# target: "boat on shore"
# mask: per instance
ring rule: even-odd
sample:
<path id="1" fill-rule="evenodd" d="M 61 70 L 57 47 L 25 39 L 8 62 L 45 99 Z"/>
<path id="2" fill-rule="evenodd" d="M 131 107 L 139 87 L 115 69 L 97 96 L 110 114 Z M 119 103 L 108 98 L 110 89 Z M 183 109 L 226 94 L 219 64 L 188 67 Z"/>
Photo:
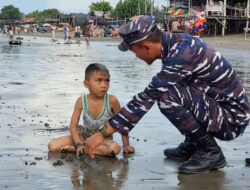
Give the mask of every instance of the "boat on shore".
<path id="1" fill-rule="evenodd" d="M 21 45 L 22 43 L 22 41 L 20 41 L 24 39 L 23 38 L 19 36 L 15 37 L 17 36 L 12 36 L 11 38 L 10 36 L 9 43 L 11 45 Z"/>
<path id="2" fill-rule="evenodd" d="M 9 44 L 12 45 L 21 45 L 22 43 L 22 41 L 20 40 L 9 40 Z"/>

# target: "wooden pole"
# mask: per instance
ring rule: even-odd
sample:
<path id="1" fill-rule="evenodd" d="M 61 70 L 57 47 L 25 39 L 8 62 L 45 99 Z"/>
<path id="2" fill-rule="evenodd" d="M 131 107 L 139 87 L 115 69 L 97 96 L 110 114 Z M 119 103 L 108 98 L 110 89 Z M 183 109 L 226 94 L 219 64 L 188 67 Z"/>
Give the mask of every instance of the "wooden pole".
<path id="1" fill-rule="evenodd" d="M 131 4 L 130 6 L 130 19 L 131 17 Z"/>
<path id="2" fill-rule="evenodd" d="M 153 12 L 154 0 L 151 0 L 151 16 L 153 16 Z"/>
<path id="3" fill-rule="evenodd" d="M 152 0 L 150 0 L 150 7 L 151 5 L 150 10 L 150 14 L 152 17 Z"/>
<path id="4" fill-rule="evenodd" d="M 207 17 L 208 15 L 208 0 L 207 0 L 206 7 L 206 13 L 205 11 Z"/>
<path id="5" fill-rule="evenodd" d="M 245 35 L 245 41 L 247 39 L 247 35 L 249 28 L 249 13 L 250 9 L 249 11 L 250 5 L 250 0 L 248 0 L 247 5 L 247 13 L 246 16 L 247 16 L 246 20 L 247 18 L 246 22 Z"/>
<path id="6" fill-rule="evenodd" d="M 214 35 L 216 38 L 217 32 L 217 22 L 215 20 L 214 31 Z"/>
<path id="7" fill-rule="evenodd" d="M 140 3 L 138 1 L 138 15 L 140 15 Z"/>
<path id="8" fill-rule="evenodd" d="M 250 0 L 248 0 L 247 7 L 247 16 L 249 19 L 250 14 L 249 16 L 250 12 Z"/>
<path id="9" fill-rule="evenodd" d="M 227 0 L 224 0 L 224 9 L 223 7 L 224 16 L 222 30 L 222 36 L 225 36 L 225 32 L 226 20 L 226 12 Z"/>
<path id="10" fill-rule="evenodd" d="M 188 18 L 190 15 L 191 2 L 190 1 L 192 0 L 189 0 L 188 3 Z"/>

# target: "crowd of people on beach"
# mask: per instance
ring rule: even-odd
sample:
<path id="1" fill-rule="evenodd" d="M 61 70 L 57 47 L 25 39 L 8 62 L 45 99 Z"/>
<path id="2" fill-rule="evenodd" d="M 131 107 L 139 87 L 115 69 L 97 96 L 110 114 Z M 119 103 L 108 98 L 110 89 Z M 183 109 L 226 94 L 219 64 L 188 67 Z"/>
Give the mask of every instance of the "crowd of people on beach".
<path id="1" fill-rule="evenodd" d="M 113 37 L 117 37 L 118 33 L 119 25 L 108 25 L 104 26 L 95 24 L 90 20 L 86 25 L 82 26 L 75 26 L 73 27 L 72 25 L 68 23 L 58 24 L 54 23 L 50 24 L 47 23 L 43 24 L 32 24 L 20 25 L 16 24 L 4 25 L 0 28 L 0 32 L 4 34 L 6 34 L 12 38 L 16 35 L 29 34 L 46 33 L 51 33 L 52 37 L 52 41 L 56 42 L 58 38 L 57 35 L 59 32 L 63 32 L 64 36 L 64 41 L 66 44 L 77 43 L 81 43 L 81 39 L 83 39 L 87 40 L 92 37 L 94 38 Z M 74 36 L 75 41 L 72 40 L 72 31 Z"/>

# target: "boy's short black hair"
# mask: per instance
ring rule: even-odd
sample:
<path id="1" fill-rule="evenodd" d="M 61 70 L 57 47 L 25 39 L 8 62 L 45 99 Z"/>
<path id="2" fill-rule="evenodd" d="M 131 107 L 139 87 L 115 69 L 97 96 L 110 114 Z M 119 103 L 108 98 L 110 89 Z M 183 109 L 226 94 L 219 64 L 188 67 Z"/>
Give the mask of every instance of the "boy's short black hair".
<path id="1" fill-rule="evenodd" d="M 93 64 L 89 64 L 87 68 L 85 70 L 85 80 L 89 80 L 91 75 L 96 72 L 100 72 L 105 75 L 109 75 L 110 77 L 109 70 L 105 67 L 107 66 L 97 63 L 91 63 Z"/>

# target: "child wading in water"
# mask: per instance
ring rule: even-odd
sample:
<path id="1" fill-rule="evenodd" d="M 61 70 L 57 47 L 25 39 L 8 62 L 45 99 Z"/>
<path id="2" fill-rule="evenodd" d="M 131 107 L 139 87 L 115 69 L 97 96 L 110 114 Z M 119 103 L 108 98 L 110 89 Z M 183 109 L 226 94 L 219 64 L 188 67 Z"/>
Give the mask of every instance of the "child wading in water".
<path id="1" fill-rule="evenodd" d="M 89 89 L 89 94 L 80 96 L 76 101 L 74 111 L 72 115 L 70 126 L 70 131 L 71 135 L 57 138 L 57 139 L 51 141 L 48 145 L 49 151 L 53 152 L 60 151 L 76 151 L 77 156 L 78 155 L 83 152 L 84 148 L 84 143 L 87 138 L 91 136 L 97 132 L 101 132 L 105 136 L 104 126 L 114 114 L 118 113 L 120 109 L 120 105 L 119 102 L 115 96 L 107 94 L 109 87 L 110 77 L 108 69 L 103 65 L 95 63 L 88 66 L 85 71 L 85 75 L 84 86 Z M 104 142 L 96 149 L 95 154 L 103 156 L 113 156 L 119 154 L 120 150 L 120 146 L 110 138 L 105 138 Z M 124 153 L 134 153 L 134 148 L 129 144 L 129 140 L 128 136 L 122 136 L 123 145 L 123 149 Z M 83 111 L 83 126 L 78 125 L 80 117 Z"/>

